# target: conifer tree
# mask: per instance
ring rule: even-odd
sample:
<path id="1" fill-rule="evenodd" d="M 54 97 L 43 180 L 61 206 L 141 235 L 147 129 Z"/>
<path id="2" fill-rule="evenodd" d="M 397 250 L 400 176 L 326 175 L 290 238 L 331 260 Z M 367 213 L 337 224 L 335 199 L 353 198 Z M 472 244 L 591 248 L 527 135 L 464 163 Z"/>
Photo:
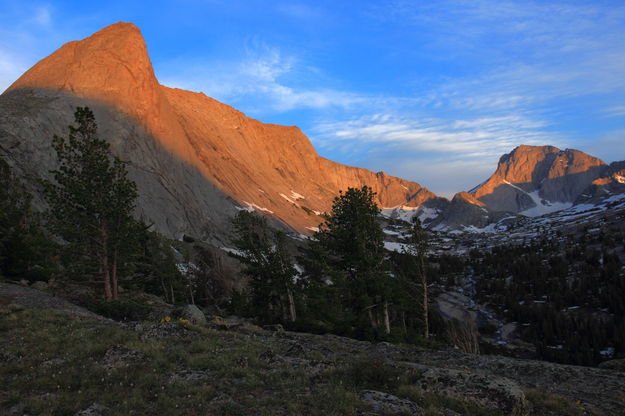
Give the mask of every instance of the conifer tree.
<path id="1" fill-rule="evenodd" d="M 278 230 L 273 230 L 269 227 L 265 218 L 245 211 L 240 211 L 233 221 L 236 235 L 235 246 L 241 253 L 239 257 L 245 266 L 244 273 L 250 277 L 250 286 L 252 294 L 251 307 L 253 314 L 265 321 L 294 322 L 297 318 L 295 306 L 294 285 L 294 278 L 297 273 L 294 267 L 292 259 L 286 247 L 286 237 L 284 233 Z"/>
<path id="2" fill-rule="evenodd" d="M 421 295 L 422 319 L 424 328 L 423 335 L 426 339 L 429 337 L 428 297 L 427 260 L 426 262 L 428 244 L 427 239 L 427 235 L 421 224 L 420 219 L 415 215 L 412 219 L 410 228 L 407 234 L 407 244 L 404 249 L 406 253 L 410 255 L 413 260 L 413 266 L 419 283 L 421 287 Z"/>
<path id="3" fill-rule="evenodd" d="M 342 296 L 343 304 L 354 316 L 358 326 L 362 326 L 366 322 L 375 329 L 381 326 L 386 334 L 390 333 L 389 310 L 390 286 L 387 281 L 388 277 L 384 270 L 384 262 L 385 252 L 383 242 L 383 233 L 377 218 L 380 211 L 374 200 L 375 193 L 367 185 L 360 188 L 350 188 L 345 192 L 334 198 L 332 210 L 314 237 L 328 254 L 327 262 L 331 273 L 330 279 Z"/>
<path id="4" fill-rule="evenodd" d="M 14 279 L 38 280 L 42 279 L 46 280 L 53 276 L 54 269 L 53 254 L 55 249 L 54 244 L 41 226 L 40 217 L 31 210 L 31 196 L 13 172 L 7 162 L 0 158 L 0 275 Z"/>
<path id="5" fill-rule="evenodd" d="M 51 225 L 54 231 L 65 240 L 74 258 L 80 257 L 85 271 L 97 275 L 103 284 L 104 296 L 107 300 L 115 299 L 118 295 L 117 273 L 126 242 L 131 236 L 135 223 L 132 215 L 137 195 L 136 184 L 128 178 L 125 165 L 119 158 L 111 156 L 109 143 L 97 137 L 97 125 L 92 111 L 86 107 L 78 107 L 75 112 L 75 126 L 69 126 L 69 134 L 67 138 L 54 135 L 53 146 L 57 154 L 59 165 L 58 169 L 51 171 L 55 181 L 45 181 L 45 195 L 50 208 Z"/>

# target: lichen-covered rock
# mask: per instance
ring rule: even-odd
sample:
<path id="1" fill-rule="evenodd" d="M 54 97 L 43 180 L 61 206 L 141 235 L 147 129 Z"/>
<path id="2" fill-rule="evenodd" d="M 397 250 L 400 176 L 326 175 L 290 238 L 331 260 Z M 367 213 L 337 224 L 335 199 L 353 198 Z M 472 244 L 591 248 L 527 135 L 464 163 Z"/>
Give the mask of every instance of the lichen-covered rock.
<path id="1" fill-rule="evenodd" d="M 121 368 L 140 363 L 146 359 L 146 357 L 143 353 L 118 345 L 116 345 L 107 350 L 101 363 L 104 368 L 108 369 Z"/>
<path id="2" fill-rule="evenodd" d="M 419 364 L 402 362 L 396 364 L 414 369 L 420 372 L 418 387 L 425 391 L 461 400 L 471 401 L 481 407 L 504 410 L 508 415 L 519 416 L 528 414 L 528 406 L 523 389 L 512 380 L 491 374 L 487 375 L 464 370 L 436 367 Z"/>
<path id="3" fill-rule="evenodd" d="M 158 339 L 168 337 L 185 337 L 190 335 L 190 331 L 183 325 L 181 325 L 177 322 L 160 322 L 162 323 L 150 324 L 136 323 L 129 327 L 131 329 L 138 333 L 142 340 L 153 339 Z"/>
<path id="4" fill-rule="evenodd" d="M 102 416 L 107 414 L 109 409 L 105 406 L 95 403 L 83 410 L 76 413 L 74 416 Z"/>
<path id="5" fill-rule="evenodd" d="M 423 409 L 413 402 L 387 393 L 371 390 L 364 390 L 359 393 L 360 399 L 371 407 L 374 412 L 386 415 L 402 415 L 406 414 L 415 415 L 423 415 Z"/>
<path id="6" fill-rule="evenodd" d="M 200 383 L 210 379 L 214 376 L 210 373 L 206 371 L 185 370 L 181 370 L 170 375 L 168 379 L 168 384 L 181 383 Z"/>

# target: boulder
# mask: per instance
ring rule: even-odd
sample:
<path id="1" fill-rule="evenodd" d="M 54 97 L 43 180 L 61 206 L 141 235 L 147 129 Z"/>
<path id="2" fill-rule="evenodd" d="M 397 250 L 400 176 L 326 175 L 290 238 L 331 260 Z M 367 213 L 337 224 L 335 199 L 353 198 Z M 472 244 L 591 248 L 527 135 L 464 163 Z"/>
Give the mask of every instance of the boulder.
<path id="1" fill-rule="evenodd" d="M 182 319 L 186 319 L 195 324 L 202 323 L 206 323 L 206 318 L 203 312 L 195 305 L 190 304 L 177 309 L 174 312 L 174 316 Z"/>
<path id="2" fill-rule="evenodd" d="M 95 403 L 83 410 L 76 413 L 75 416 L 101 416 L 107 414 L 109 409 L 106 407 L 102 405 Z"/>
<path id="3" fill-rule="evenodd" d="M 264 325 L 262 328 L 265 330 L 273 332 L 284 332 L 284 328 L 283 327 L 281 324 L 273 324 L 271 325 Z"/>
<path id="4" fill-rule="evenodd" d="M 31 286 L 31 288 L 44 291 L 48 289 L 48 283 L 43 281 L 35 281 Z"/>
<path id="5" fill-rule="evenodd" d="M 488 375 L 470 371 L 429 366 L 412 363 L 402 362 L 396 364 L 417 370 L 421 373 L 417 387 L 424 391 L 457 399 L 463 401 L 467 400 L 473 402 L 480 407 L 503 410 L 507 415 L 518 416 L 528 415 L 529 406 L 522 389 L 517 383 L 509 379 L 493 375 Z"/>

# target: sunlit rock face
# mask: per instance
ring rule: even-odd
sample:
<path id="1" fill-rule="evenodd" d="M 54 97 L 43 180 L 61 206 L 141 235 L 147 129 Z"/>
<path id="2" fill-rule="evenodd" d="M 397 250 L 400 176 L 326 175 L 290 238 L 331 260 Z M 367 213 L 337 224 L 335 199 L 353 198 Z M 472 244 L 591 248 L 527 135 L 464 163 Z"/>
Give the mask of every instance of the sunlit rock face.
<path id="1" fill-rule="evenodd" d="M 78 105 L 87 105 L 94 108 L 101 136 L 111 142 L 113 153 L 129 163 L 129 170 L 139 186 L 140 196 L 137 212 L 170 236 L 188 232 L 198 235 L 210 235 L 228 227 L 229 219 L 236 211 L 236 207 L 261 211 L 287 226 L 305 233 L 322 221 L 319 214 L 329 209 L 339 190 L 367 185 L 377 193 L 378 203 L 383 207 L 407 206 L 416 207 L 430 201 L 441 203 L 441 199 L 419 184 L 383 174 L 339 164 L 319 156 L 306 136 L 296 127 L 266 124 L 247 117 L 242 113 L 203 94 L 165 87 L 155 77 L 144 40 L 138 28 L 131 23 L 118 23 L 107 27 L 85 39 L 68 43 L 27 71 L 0 98 L 0 151 L 17 170 L 32 180 L 31 187 L 37 189 L 35 179 L 45 175 L 55 164 L 50 142 L 53 134 L 67 134 L 67 125 L 73 122 L 72 109 Z"/>
<path id="2" fill-rule="evenodd" d="M 495 173 L 484 183 L 469 192 L 488 208 L 497 211 L 508 211 L 533 216 L 539 215 L 569 207 L 591 183 L 605 174 L 607 166 L 603 161 L 579 151 L 571 149 L 561 150 L 552 146 L 521 146 L 515 148 L 512 152 L 501 157 Z"/>

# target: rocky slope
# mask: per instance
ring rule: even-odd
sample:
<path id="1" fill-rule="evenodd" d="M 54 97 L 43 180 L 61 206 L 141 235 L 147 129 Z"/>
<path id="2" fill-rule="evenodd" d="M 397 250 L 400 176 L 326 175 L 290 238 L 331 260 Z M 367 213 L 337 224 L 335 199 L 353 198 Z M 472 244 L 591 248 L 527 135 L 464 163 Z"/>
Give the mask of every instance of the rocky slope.
<path id="1" fill-rule="evenodd" d="M 162 232 L 175 237 L 187 232 L 204 238 L 222 236 L 228 219 L 235 211 L 234 206 L 259 210 L 301 232 L 318 225 L 321 220 L 318 214 L 328 209 L 339 190 L 352 186 L 369 185 L 378 195 L 378 203 L 385 208 L 403 205 L 415 207 L 438 199 L 435 194 L 413 182 L 336 163 L 319 156 L 309 141 L 298 128 L 261 123 L 228 106 L 201 94 L 161 86 L 155 77 L 145 43 L 138 28 L 128 23 L 116 23 L 81 41 L 69 42 L 30 69 L 0 97 L 0 153 L 36 188 L 35 179 L 44 175 L 55 165 L 50 140 L 53 134 L 66 135 L 66 126 L 72 122 L 72 109 L 78 105 L 94 107 L 102 137 L 111 141 L 113 152 L 128 162 L 132 178 L 139 184 L 139 214 L 155 224 Z"/>

